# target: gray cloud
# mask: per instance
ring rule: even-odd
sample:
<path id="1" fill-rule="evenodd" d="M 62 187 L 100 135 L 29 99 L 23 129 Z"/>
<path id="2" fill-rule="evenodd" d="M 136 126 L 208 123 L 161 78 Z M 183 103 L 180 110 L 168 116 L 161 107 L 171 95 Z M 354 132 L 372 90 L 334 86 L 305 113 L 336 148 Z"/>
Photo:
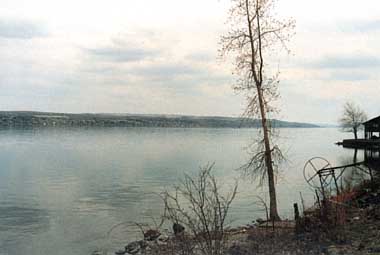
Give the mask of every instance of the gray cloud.
<path id="1" fill-rule="evenodd" d="M 0 21 L 0 38 L 26 39 L 30 39 L 38 37 L 43 37 L 48 35 L 48 33 L 44 26 L 41 25 L 41 24 L 23 20 L 7 19 L 1 18 Z"/>
<path id="2" fill-rule="evenodd" d="M 197 79 L 201 76 L 207 76 L 207 70 L 191 63 L 191 61 L 181 60 L 171 60 L 170 57 L 165 57 L 164 53 L 158 50 L 155 52 L 147 51 L 143 49 L 121 49 L 105 48 L 101 49 L 89 50 L 96 60 L 100 60 L 100 62 L 91 60 L 93 62 L 86 62 L 82 71 L 96 74 L 112 80 L 116 80 L 121 77 L 124 81 L 128 76 L 137 78 L 141 81 L 161 81 L 167 84 L 168 81 L 174 81 L 184 76 L 192 80 Z M 123 66 L 119 64 L 122 62 L 130 63 L 131 64 Z M 163 59 L 167 59 L 167 61 L 162 61 Z M 137 62 L 141 62 L 142 63 L 134 64 Z"/>
<path id="3" fill-rule="evenodd" d="M 157 64 L 152 66 L 148 66 L 135 68 L 131 71 L 133 74 L 146 76 L 156 78 L 168 78 L 177 76 L 182 75 L 194 75 L 198 74 L 203 71 L 191 66 L 190 64 L 173 63 L 171 64 Z"/>
<path id="4" fill-rule="evenodd" d="M 211 54 L 206 51 L 193 54 L 189 54 L 182 57 L 177 57 L 171 52 L 173 48 L 167 48 L 168 42 L 158 39 L 154 39 L 157 35 L 155 32 L 144 32 L 138 32 L 138 35 L 142 33 L 143 40 L 138 36 L 124 35 L 120 37 L 113 38 L 109 46 L 89 49 L 83 49 L 90 57 L 90 64 L 86 64 L 87 67 L 86 72 L 95 72 L 104 76 L 112 76 L 111 79 L 115 79 L 115 76 L 136 78 L 140 81 L 161 82 L 168 84 L 168 81 L 176 81 L 180 80 L 184 83 L 183 76 L 186 76 L 186 80 L 192 79 L 196 79 L 200 76 L 204 76 L 208 72 L 193 62 L 206 62 L 211 60 Z M 155 45 L 150 45 L 150 41 L 155 41 Z M 128 63 L 128 65 L 120 65 L 120 63 Z"/>
<path id="5" fill-rule="evenodd" d="M 212 52 L 200 52 L 198 53 L 193 53 L 186 56 L 186 60 L 187 59 L 191 61 L 200 62 L 207 62 L 216 61 L 216 56 L 212 54 L 210 53 Z"/>
<path id="6" fill-rule="evenodd" d="M 143 60 L 158 55 L 158 51 L 151 50 L 140 48 L 133 48 L 109 47 L 105 47 L 103 48 L 87 49 L 87 52 L 91 55 L 96 57 L 102 60 L 114 62 L 134 62 Z"/>
<path id="7" fill-rule="evenodd" d="M 363 81 L 371 79 L 371 77 L 369 73 L 359 72 L 353 72 L 349 70 L 340 71 L 336 70 L 329 75 L 328 80 L 350 81 Z"/>
<path id="8" fill-rule="evenodd" d="M 371 32 L 380 31 L 380 20 L 374 20 L 370 21 L 358 21 L 346 23 L 343 23 L 339 25 L 339 29 L 343 32 L 364 32 L 362 33 Z"/>
<path id="9" fill-rule="evenodd" d="M 317 61 L 311 62 L 306 64 L 307 66 L 312 68 L 341 69 L 350 69 L 367 68 L 376 67 L 380 66 L 380 59 L 373 56 L 357 55 L 355 56 L 328 56 L 324 58 Z"/>

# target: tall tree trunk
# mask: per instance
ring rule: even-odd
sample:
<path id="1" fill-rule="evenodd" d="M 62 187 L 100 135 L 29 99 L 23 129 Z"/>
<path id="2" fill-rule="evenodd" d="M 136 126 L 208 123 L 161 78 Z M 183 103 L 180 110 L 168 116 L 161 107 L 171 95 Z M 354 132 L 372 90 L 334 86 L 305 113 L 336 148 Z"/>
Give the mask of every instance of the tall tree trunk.
<path id="1" fill-rule="evenodd" d="M 265 163 L 267 171 L 268 183 L 270 202 L 270 220 L 281 220 L 278 214 L 277 208 L 277 204 L 275 184 L 274 173 L 272 161 L 272 155 L 269 137 L 268 123 L 267 123 L 265 106 L 264 97 L 262 89 L 263 75 L 263 60 L 262 53 L 261 34 L 261 30 L 259 8 L 259 1 L 256 1 L 255 20 L 257 21 L 257 25 L 258 43 L 257 49 L 259 56 L 259 66 L 256 71 L 256 65 L 254 39 L 252 25 L 252 21 L 250 16 L 249 7 L 249 1 L 245 0 L 245 8 L 247 16 L 247 20 L 249 35 L 251 51 L 251 70 L 256 87 L 258 96 L 262 126 L 263 134 L 264 138 L 265 156 Z"/>
<path id="2" fill-rule="evenodd" d="M 359 139 L 358 138 L 357 133 L 357 128 L 354 127 L 353 129 L 355 140 Z"/>
<path id="3" fill-rule="evenodd" d="M 270 219 L 275 221 L 281 220 L 278 213 L 277 207 L 277 203 L 274 172 L 272 161 L 272 153 L 269 138 L 269 133 L 264 102 L 262 89 L 259 87 L 257 87 L 259 103 L 260 107 L 261 119 L 264 139 L 265 153 L 265 160 L 267 172 L 270 203 Z"/>

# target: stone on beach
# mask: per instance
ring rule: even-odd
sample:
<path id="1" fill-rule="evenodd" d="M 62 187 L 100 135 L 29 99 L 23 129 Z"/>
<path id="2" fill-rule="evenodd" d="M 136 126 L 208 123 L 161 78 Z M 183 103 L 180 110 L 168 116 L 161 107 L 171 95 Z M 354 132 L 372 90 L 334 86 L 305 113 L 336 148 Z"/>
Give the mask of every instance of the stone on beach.
<path id="1" fill-rule="evenodd" d="M 124 250 L 119 250 L 114 253 L 117 255 L 122 255 L 126 254 L 126 251 Z"/>
<path id="2" fill-rule="evenodd" d="M 175 235 L 175 236 L 179 235 L 183 233 L 185 229 L 185 227 L 178 223 L 174 223 L 173 226 L 173 231 Z"/>
<path id="3" fill-rule="evenodd" d="M 129 243 L 125 248 L 125 252 L 131 254 L 136 254 L 140 251 L 141 247 L 140 241 L 136 241 Z"/>
<path id="4" fill-rule="evenodd" d="M 145 232 L 144 233 L 144 240 L 149 241 L 154 241 L 162 234 L 157 230 L 150 229 Z"/>

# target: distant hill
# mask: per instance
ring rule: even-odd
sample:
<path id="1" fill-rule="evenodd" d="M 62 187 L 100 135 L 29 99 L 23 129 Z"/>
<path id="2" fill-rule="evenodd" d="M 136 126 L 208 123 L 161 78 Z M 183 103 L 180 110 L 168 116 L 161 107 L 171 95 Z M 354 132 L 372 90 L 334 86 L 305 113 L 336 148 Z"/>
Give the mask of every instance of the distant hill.
<path id="1" fill-rule="evenodd" d="M 56 113 L 48 112 L 19 111 L 0 111 L 0 128 L 22 128 L 45 127 L 141 127 L 194 128 L 249 128 L 260 127 L 260 120 L 256 119 L 251 119 L 228 117 L 198 116 L 166 115 L 151 115 L 129 114 L 91 114 L 87 113 L 81 114 Z M 279 128 L 315 128 L 320 126 L 314 124 L 294 122 L 290 122 L 278 120 L 272 120 L 272 126 Z"/>

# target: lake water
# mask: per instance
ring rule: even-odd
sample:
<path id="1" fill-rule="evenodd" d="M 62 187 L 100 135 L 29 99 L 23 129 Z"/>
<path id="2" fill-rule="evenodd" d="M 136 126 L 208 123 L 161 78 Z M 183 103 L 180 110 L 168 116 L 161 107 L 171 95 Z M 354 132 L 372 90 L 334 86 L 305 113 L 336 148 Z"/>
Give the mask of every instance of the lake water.
<path id="1" fill-rule="evenodd" d="M 162 204 L 156 193 L 171 187 L 186 173 L 195 173 L 200 166 L 215 162 L 214 173 L 227 185 L 241 174 L 235 170 L 248 160 L 245 148 L 257 133 L 256 129 L 164 129 L 142 128 L 110 128 L 104 129 L 0 130 L 0 254 L 14 255 L 25 254 L 40 255 L 44 254 L 65 255 L 72 254 L 87 255 L 98 249 L 108 250 L 110 253 L 122 247 L 129 241 L 140 237 L 132 222 L 147 222 L 152 224 L 154 217 L 157 221 L 162 211 Z M 277 188 L 280 214 L 285 218 L 292 218 L 292 203 L 300 201 L 300 191 L 309 205 L 313 198 L 313 190 L 305 183 L 302 172 L 303 166 L 308 159 L 315 156 L 322 156 L 329 160 L 332 165 L 338 165 L 353 158 L 353 152 L 334 145 L 335 142 L 352 136 L 333 128 L 319 129 L 281 129 L 281 143 L 288 159 L 287 163 L 282 166 Z M 265 197 L 265 191 L 246 178 L 239 180 L 239 192 L 231 210 L 230 220 L 236 225 L 249 223 L 259 217 L 264 217 L 264 213 L 255 205 L 255 196 L 259 195 Z M 111 227 L 124 222 L 110 232 Z"/>

